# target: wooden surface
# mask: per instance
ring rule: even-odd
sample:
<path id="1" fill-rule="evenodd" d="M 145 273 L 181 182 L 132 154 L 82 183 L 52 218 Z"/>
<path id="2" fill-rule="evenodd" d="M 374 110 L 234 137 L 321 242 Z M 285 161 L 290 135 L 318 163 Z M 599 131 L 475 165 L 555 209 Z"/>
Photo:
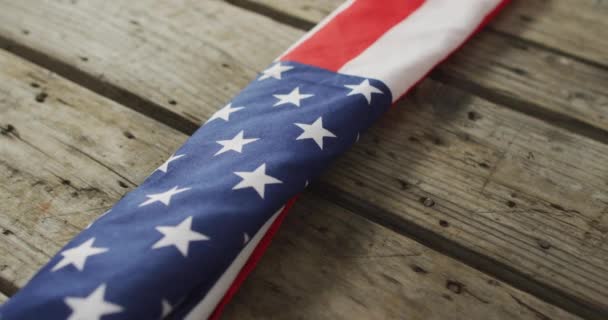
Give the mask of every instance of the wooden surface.
<path id="1" fill-rule="evenodd" d="M 606 4 L 596 1 L 579 1 L 555 0 L 551 1 L 516 1 L 490 26 L 445 63 L 385 117 L 304 196 L 304 205 L 291 217 L 285 230 L 298 230 L 298 224 L 317 225 L 333 231 L 328 234 L 307 229 L 302 239 L 284 231 L 228 313 L 231 318 L 266 318 L 277 310 L 294 309 L 284 318 L 383 318 L 394 318 L 411 309 L 415 319 L 436 318 L 512 318 L 531 316 L 559 319 L 572 317 L 551 304 L 587 318 L 604 319 L 608 309 L 608 169 L 608 151 L 607 44 L 600 38 L 607 22 L 601 19 Z M 299 6 L 286 6 L 287 1 L 140 1 L 117 3 L 98 1 L 0 1 L 0 46 L 43 67 L 36 67 L 4 52 L 0 57 L 0 127 L 0 176 L 4 182 L 0 190 L 0 291 L 12 295 L 46 259 L 82 227 L 140 181 L 190 134 L 194 128 L 252 79 L 254 75 L 335 5 L 335 1 L 301 1 Z M 366 260 L 342 257 L 336 242 L 344 243 L 350 229 L 357 230 L 359 241 L 381 251 L 400 247 L 422 252 L 425 260 L 436 269 L 432 277 L 421 277 L 406 266 L 413 257 Z M 461 282 L 477 291 L 455 296 L 452 309 L 434 310 L 443 301 L 448 275 L 458 276 Z M 342 269 L 352 266 L 346 273 L 330 268 L 327 274 L 315 274 L 305 261 Z M 482 277 L 502 283 L 499 289 L 483 285 Z M 284 274 L 275 280 L 271 276 L 278 265 Z M 326 198 L 322 205 L 311 202 L 318 194 Z M 43 102 L 35 101 L 42 91 L 48 95 Z M 375 236 L 391 239 L 392 248 Z M 55 71 L 74 84 L 43 69 Z M 571 35 L 587 32 L 574 40 Z"/>
<path id="2" fill-rule="evenodd" d="M 162 162 L 163 156 L 178 146 L 186 136 L 144 117 L 5 52 L 0 52 L 0 98 L 0 116 L 12 126 L 4 128 L 0 161 L 3 180 L 8 182 L 0 191 L 0 198 L 5 205 L 18 209 L 1 215 L 2 235 L 0 245 L 2 260 L 2 289 L 11 294 L 19 287 L 68 240 Z M 562 310 L 372 222 L 312 194 L 306 194 L 291 215 L 263 263 L 228 310 L 226 317 L 235 319 L 304 318 L 311 319 L 362 318 L 400 318 L 404 313 L 416 319 L 444 319 L 451 314 L 465 312 L 474 318 L 535 319 L 540 315 L 551 318 L 578 319 Z M 49 94 L 43 101 L 36 100 L 41 91 Z M 449 304 L 440 310 L 432 307 L 438 303 Z"/>
<path id="3" fill-rule="evenodd" d="M 307 193 L 290 214 L 276 239 L 259 266 L 237 296 L 225 315 L 226 319 L 450 319 L 458 318 L 471 319 L 571 319 L 575 317 L 518 291 L 509 286 L 396 233 L 371 222 L 340 207 Z"/>

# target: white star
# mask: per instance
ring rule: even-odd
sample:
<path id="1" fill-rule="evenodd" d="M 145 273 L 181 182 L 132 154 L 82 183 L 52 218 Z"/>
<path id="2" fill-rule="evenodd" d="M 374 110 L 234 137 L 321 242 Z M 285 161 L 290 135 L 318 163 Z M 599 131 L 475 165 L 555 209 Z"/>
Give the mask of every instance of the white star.
<path id="1" fill-rule="evenodd" d="M 215 141 L 219 144 L 223 146 L 214 156 L 218 155 L 231 150 L 241 153 L 243 146 L 249 143 L 259 140 L 258 138 L 244 139 L 244 132 L 242 129 L 235 137 L 230 140 L 225 140 Z"/>
<path id="2" fill-rule="evenodd" d="M 165 236 L 155 243 L 152 247 L 154 249 L 170 246 L 175 246 L 185 258 L 187 257 L 189 245 L 190 242 L 197 241 L 209 240 L 209 237 L 205 236 L 205 235 L 191 230 L 192 216 L 188 217 L 176 226 L 160 226 L 155 228 Z"/>
<path id="3" fill-rule="evenodd" d="M 229 118 L 231 114 L 238 111 L 242 109 L 244 109 L 244 107 L 236 107 L 232 108 L 230 103 L 223 108 L 219 110 L 210 117 L 206 122 L 207 123 L 208 123 L 216 119 L 222 119 L 225 121 L 229 121 Z"/>
<path id="4" fill-rule="evenodd" d="M 345 87 L 351 89 L 351 91 L 346 95 L 349 96 L 359 94 L 363 95 L 369 104 L 371 103 L 372 95 L 373 93 L 377 93 L 382 94 L 384 93 L 379 89 L 373 86 L 368 82 L 370 81 L 366 79 L 364 81 L 357 85 L 345 85 Z"/>
<path id="5" fill-rule="evenodd" d="M 282 66 L 280 62 L 275 64 L 267 69 L 263 71 L 263 75 L 260 76 L 258 80 L 262 80 L 267 79 L 273 77 L 271 78 L 279 79 L 280 81 L 283 72 L 293 69 L 293 67 L 291 66 Z"/>
<path id="6" fill-rule="evenodd" d="M 84 269 L 85 264 L 88 257 L 106 252 L 109 248 L 93 247 L 93 243 L 96 239 L 93 237 L 76 247 L 62 251 L 61 254 L 63 256 L 62 260 L 57 263 L 52 269 L 51 271 L 56 271 L 70 264 L 80 271 Z"/>
<path id="7" fill-rule="evenodd" d="M 149 199 L 140 204 L 139 207 L 145 206 L 152 203 L 157 202 L 161 202 L 167 206 L 169 206 L 171 200 L 172 199 L 170 198 L 176 194 L 192 189 L 190 188 L 178 188 L 178 186 L 174 186 L 173 188 L 161 193 L 155 194 L 146 195 Z"/>
<path id="8" fill-rule="evenodd" d="M 253 187 L 262 199 L 264 198 L 265 188 L 265 184 L 280 184 L 283 182 L 271 176 L 266 175 L 266 164 L 264 163 L 252 172 L 233 172 L 237 175 L 240 176 L 243 180 L 233 187 L 233 190 L 246 188 Z"/>
<path id="9" fill-rule="evenodd" d="M 64 300 L 67 305 L 71 308 L 72 312 L 67 320 L 99 320 L 102 316 L 121 312 L 124 308 L 119 305 L 105 301 L 104 298 L 106 288 L 106 284 L 102 284 L 93 291 L 93 292 L 86 297 L 66 297 Z"/>
<path id="10" fill-rule="evenodd" d="M 178 155 L 171 155 L 169 159 L 168 159 L 160 166 L 155 170 L 161 171 L 165 173 L 167 172 L 169 164 L 173 161 L 178 159 L 184 156 L 186 154 L 182 154 Z"/>
<path id="11" fill-rule="evenodd" d="M 247 232 L 244 233 L 243 244 L 247 244 L 249 242 L 250 238 Z"/>
<path id="12" fill-rule="evenodd" d="M 300 94 L 299 87 L 294 88 L 289 94 L 275 94 L 274 97 L 280 100 L 273 105 L 275 107 L 284 104 L 290 103 L 295 105 L 300 108 L 300 101 L 307 98 L 314 96 L 313 94 Z"/>
<path id="13" fill-rule="evenodd" d="M 161 319 L 163 319 L 167 316 L 172 312 L 173 308 L 169 301 L 165 299 L 162 299 L 161 304 L 162 309 L 161 314 Z"/>
<path id="14" fill-rule="evenodd" d="M 311 124 L 306 124 L 296 123 L 294 124 L 304 130 L 302 134 L 296 138 L 296 140 L 309 139 L 313 139 L 320 148 L 323 149 L 323 137 L 331 137 L 335 138 L 336 136 L 331 132 L 323 127 L 322 121 L 322 117 L 319 117 L 316 121 Z"/>

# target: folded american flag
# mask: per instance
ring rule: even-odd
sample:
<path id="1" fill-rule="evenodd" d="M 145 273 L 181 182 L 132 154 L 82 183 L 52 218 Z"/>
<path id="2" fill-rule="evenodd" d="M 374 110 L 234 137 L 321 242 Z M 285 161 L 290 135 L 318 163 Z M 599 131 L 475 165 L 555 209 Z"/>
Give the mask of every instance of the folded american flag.
<path id="1" fill-rule="evenodd" d="M 0 309 L 0 319 L 204 319 L 217 316 L 261 255 L 296 196 L 327 167 L 331 161 L 350 147 L 366 129 L 402 95 L 435 66 L 457 48 L 495 13 L 507 1 L 495 0 L 357 0 L 346 2 L 293 46 L 229 103 L 217 112 L 179 149 L 140 186 L 125 197 L 72 240 L 17 294 Z"/>

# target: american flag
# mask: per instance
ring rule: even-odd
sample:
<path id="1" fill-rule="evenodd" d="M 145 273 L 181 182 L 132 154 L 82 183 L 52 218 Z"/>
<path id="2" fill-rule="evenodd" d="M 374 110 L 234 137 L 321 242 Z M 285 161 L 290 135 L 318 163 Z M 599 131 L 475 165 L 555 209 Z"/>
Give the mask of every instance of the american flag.
<path id="1" fill-rule="evenodd" d="M 266 69 L 239 94 L 211 117 L 188 141 L 151 174 L 145 182 L 128 194 L 71 241 L 16 295 L 0 309 L 0 319 L 204 319 L 217 316 L 261 255 L 295 197 L 337 157 L 358 140 L 359 136 L 401 96 L 436 65 L 458 47 L 506 1 L 492 0 L 388 0 L 384 1 L 358 0 L 345 3 L 306 35 Z"/>

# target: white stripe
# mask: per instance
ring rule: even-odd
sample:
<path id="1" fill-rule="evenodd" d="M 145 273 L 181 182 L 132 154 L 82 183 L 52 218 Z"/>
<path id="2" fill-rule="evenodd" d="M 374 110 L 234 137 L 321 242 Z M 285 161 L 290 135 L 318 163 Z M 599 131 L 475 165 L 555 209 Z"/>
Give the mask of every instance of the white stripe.
<path id="1" fill-rule="evenodd" d="M 242 268 L 270 227 L 285 207 L 282 207 L 265 223 L 237 256 L 232 263 L 226 270 L 203 299 L 194 307 L 184 319 L 187 320 L 198 320 L 207 319 L 212 313 L 225 294 L 232 284 Z"/>
<path id="2" fill-rule="evenodd" d="M 499 4 L 501 0 L 427 0 L 423 5 L 401 22 L 392 28 L 359 55 L 344 65 L 339 71 L 341 73 L 375 79 L 383 81 L 390 89 L 393 97 L 393 101 L 397 99 L 467 39 L 474 31 L 488 14 Z"/>
<path id="3" fill-rule="evenodd" d="M 280 60 L 284 56 L 286 55 L 302 43 L 307 40 L 315 33 L 322 28 L 328 23 L 336 16 L 345 10 L 353 4 L 355 0 L 348 0 L 343 3 L 331 13 L 322 20 L 313 28 L 303 36 L 295 43 L 290 46 L 286 51 L 274 60 L 276 61 Z"/>

